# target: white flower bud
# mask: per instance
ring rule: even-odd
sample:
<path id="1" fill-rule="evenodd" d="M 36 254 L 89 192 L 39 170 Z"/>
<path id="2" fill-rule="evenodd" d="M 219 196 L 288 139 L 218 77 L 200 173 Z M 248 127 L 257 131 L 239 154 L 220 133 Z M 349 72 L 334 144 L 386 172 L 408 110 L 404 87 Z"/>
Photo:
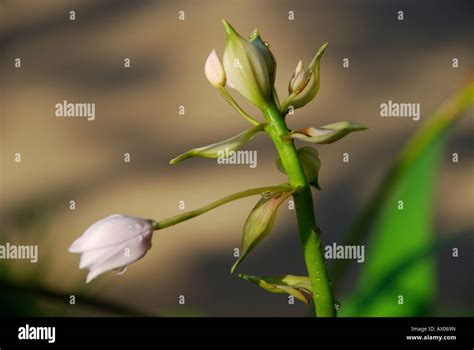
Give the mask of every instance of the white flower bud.
<path id="1" fill-rule="evenodd" d="M 320 61 L 325 50 L 328 44 L 326 42 L 319 50 L 309 65 L 307 69 L 303 67 L 302 63 L 299 62 L 294 74 L 291 79 L 289 85 L 289 90 L 290 94 L 288 96 L 283 102 L 281 107 L 281 111 L 285 116 L 288 112 L 290 106 L 296 109 L 302 107 L 312 100 L 318 93 L 320 85 Z"/>
<path id="2" fill-rule="evenodd" d="M 248 100 L 259 107 L 262 107 L 271 101 L 272 91 L 271 79 L 267 63 L 260 50 L 239 35 L 229 23 L 223 21 L 227 36 L 226 46 L 224 54 L 223 61 L 225 72 L 233 87 Z"/>
<path id="3" fill-rule="evenodd" d="M 303 65 L 301 60 L 300 60 L 290 81 L 288 89 L 290 94 L 294 92 L 299 92 L 304 89 L 304 88 L 308 82 L 310 77 L 310 73 L 309 72 Z"/>
<path id="4" fill-rule="evenodd" d="M 210 83 L 216 88 L 225 86 L 226 82 L 226 77 L 223 65 L 222 64 L 214 49 L 213 49 L 209 55 L 206 61 L 205 66 L 205 74 Z"/>
<path id="5" fill-rule="evenodd" d="M 89 272 L 86 279 L 86 283 L 88 283 L 101 274 L 107 271 L 124 268 L 129 264 L 142 258 L 151 247 L 151 241 L 153 230 L 152 222 L 149 220 L 115 214 L 100 220 L 88 228 L 69 248 L 69 252 L 82 254 L 80 261 L 80 269 L 88 268 Z"/>

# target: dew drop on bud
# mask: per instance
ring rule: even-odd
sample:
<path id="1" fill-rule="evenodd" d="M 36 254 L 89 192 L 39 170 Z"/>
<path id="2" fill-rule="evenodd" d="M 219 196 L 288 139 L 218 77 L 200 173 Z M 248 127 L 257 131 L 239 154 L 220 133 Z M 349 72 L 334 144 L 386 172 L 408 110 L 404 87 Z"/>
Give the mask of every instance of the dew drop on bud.
<path id="1" fill-rule="evenodd" d="M 335 300 L 334 307 L 336 311 L 337 311 L 341 310 L 342 307 L 340 302 L 336 301 Z"/>

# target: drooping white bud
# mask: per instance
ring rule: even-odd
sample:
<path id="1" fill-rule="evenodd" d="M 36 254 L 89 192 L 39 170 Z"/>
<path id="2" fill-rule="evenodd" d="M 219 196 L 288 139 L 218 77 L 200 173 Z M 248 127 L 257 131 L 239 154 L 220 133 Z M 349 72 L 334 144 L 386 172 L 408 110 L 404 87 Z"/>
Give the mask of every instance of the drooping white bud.
<path id="1" fill-rule="evenodd" d="M 69 252 L 82 254 L 80 261 L 80 269 L 87 268 L 89 272 L 86 279 L 87 284 L 103 272 L 124 268 L 129 264 L 142 258 L 151 247 L 151 241 L 153 230 L 152 222 L 149 220 L 133 217 L 115 214 L 102 219 L 95 223 L 86 230 L 83 235 L 73 242 L 69 248 Z"/>

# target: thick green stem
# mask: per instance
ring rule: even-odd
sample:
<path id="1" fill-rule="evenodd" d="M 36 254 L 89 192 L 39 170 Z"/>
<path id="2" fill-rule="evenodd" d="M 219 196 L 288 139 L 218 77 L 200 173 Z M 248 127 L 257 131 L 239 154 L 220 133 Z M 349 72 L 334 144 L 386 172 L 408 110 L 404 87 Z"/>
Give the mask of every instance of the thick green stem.
<path id="1" fill-rule="evenodd" d="M 319 317 L 335 317 L 336 313 L 333 293 L 326 266 L 324 255 L 324 250 L 321 244 L 320 237 L 320 231 L 317 226 L 314 214 L 314 209 L 311 189 L 307 181 L 295 147 L 292 140 L 283 140 L 282 136 L 287 135 L 289 132 L 282 115 L 275 104 L 271 104 L 262 109 L 268 124 L 265 129 L 272 139 L 276 147 L 283 165 L 290 181 L 291 186 L 299 188 L 294 194 L 295 204 L 301 242 L 304 254 L 305 261 L 312 287 L 316 315 Z"/>
<path id="2" fill-rule="evenodd" d="M 210 203 L 207 205 L 197 209 L 190 211 L 184 213 L 158 222 L 153 221 L 153 226 L 154 230 L 157 230 L 165 228 L 193 218 L 209 211 L 215 208 L 235 200 L 246 197 L 265 193 L 266 192 L 288 191 L 291 189 L 291 185 L 286 184 L 275 186 L 269 186 L 250 189 L 235 193 L 222 198 Z"/>

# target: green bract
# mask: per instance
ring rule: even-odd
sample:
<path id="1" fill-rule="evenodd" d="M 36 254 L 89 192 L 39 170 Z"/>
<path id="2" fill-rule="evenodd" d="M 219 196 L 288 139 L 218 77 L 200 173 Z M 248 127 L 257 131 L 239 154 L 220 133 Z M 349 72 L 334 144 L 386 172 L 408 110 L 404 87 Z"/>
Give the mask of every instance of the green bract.
<path id="1" fill-rule="evenodd" d="M 276 192 L 264 194 L 250 213 L 244 226 L 243 233 L 240 256 L 231 269 L 232 274 L 237 266 L 241 263 L 248 253 L 270 233 L 276 218 L 279 206 L 296 190 L 292 189 L 285 192 Z"/>
<path id="2" fill-rule="evenodd" d="M 309 147 L 304 147 L 297 150 L 299 158 L 304 170 L 306 178 L 309 184 L 320 190 L 321 190 L 318 179 L 321 162 L 319 158 L 319 154 L 317 150 L 313 148 Z M 282 173 L 287 174 L 282 164 L 281 158 L 276 158 L 276 165 L 277 167 Z"/>
<path id="3" fill-rule="evenodd" d="M 252 283 L 269 292 L 279 294 L 286 293 L 293 296 L 307 305 L 309 302 L 308 297 L 304 294 L 311 295 L 312 293 L 312 289 L 310 279 L 305 276 L 286 275 L 278 276 L 258 276 L 239 274 L 239 277 Z"/>
<path id="4" fill-rule="evenodd" d="M 324 144 L 332 143 L 340 139 L 345 136 L 351 132 L 356 131 L 366 130 L 368 127 L 349 121 L 345 121 L 343 122 L 339 122 L 327 125 L 317 128 L 309 127 L 309 128 L 293 130 L 290 134 L 283 137 L 286 139 L 300 139 L 300 140 L 313 143 Z"/>
<path id="5" fill-rule="evenodd" d="M 209 145 L 197 148 L 192 149 L 176 157 L 170 161 L 170 164 L 175 164 L 180 162 L 188 158 L 193 157 L 216 158 L 222 157 L 223 154 L 228 154 L 229 152 L 233 152 L 239 149 L 248 142 L 254 138 L 255 134 L 263 130 L 266 124 L 259 124 L 259 125 L 238 134 L 228 139 Z"/>

